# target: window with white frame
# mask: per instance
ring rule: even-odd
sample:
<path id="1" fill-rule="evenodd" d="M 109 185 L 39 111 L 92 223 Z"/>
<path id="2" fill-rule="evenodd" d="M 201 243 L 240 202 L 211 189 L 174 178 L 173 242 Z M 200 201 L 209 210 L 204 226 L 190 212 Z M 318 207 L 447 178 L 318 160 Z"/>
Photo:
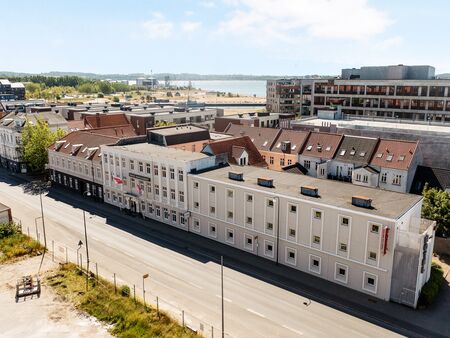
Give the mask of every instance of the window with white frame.
<path id="1" fill-rule="evenodd" d="M 304 160 L 304 166 L 306 169 L 310 169 L 311 167 L 311 161 L 309 160 Z"/>
<path id="2" fill-rule="evenodd" d="M 163 211 L 164 219 L 168 220 L 169 218 L 169 212 L 167 208 L 164 208 Z"/>
<path id="3" fill-rule="evenodd" d="M 253 236 L 252 236 L 248 234 L 244 234 L 244 248 L 248 250 L 253 250 Z"/>
<path id="4" fill-rule="evenodd" d="M 253 195 L 249 194 L 247 194 L 246 197 L 247 202 L 253 202 Z"/>
<path id="5" fill-rule="evenodd" d="M 159 190 L 159 185 L 155 184 L 154 188 L 155 194 L 155 195 L 159 196 L 160 191 Z"/>
<path id="6" fill-rule="evenodd" d="M 200 223 L 198 219 L 194 218 L 193 221 L 193 226 L 192 226 L 194 231 L 199 232 L 200 232 Z"/>
<path id="7" fill-rule="evenodd" d="M 369 251 L 368 255 L 368 259 L 374 261 L 378 260 L 377 259 L 377 253 L 372 251 Z"/>
<path id="8" fill-rule="evenodd" d="M 273 223 L 269 222 L 267 222 L 266 225 L 266 230 L 271 231 L 273 231 Z"/>
<path id="9" fill-rule="evenodd" d="M 209 224 L 209 232 L 208 230 L 209 236 L 216 238 L 214 237 L 217 237 L 217 231 L 216 224 L 210 223 Z"/>
<path id="10" fill-rule="evenodd" d="M 158 206 L 155 207 L 156 215 L 157 217 L 161 217 L 161 208 Z"/>
<path id="11" fill-rule="evenodd" d="M 178 170 L 178 180 L 181 182 L 183 182 L 184 178 L 184 174 L 183 170 Z"/>
<path id="12" fill-rule="evenodd" d="M 335 275 L 334 279 L 341 282 L 346 284 L 348 281 L 348 266 L 336 262 L 335 265 Z"/>
<path id="13" fill-rule="evenodd" d="M 320 220 L 322 217 L 322 212 L 317 210 L 314 210 L 313 213 L 313 217 L 316 219 Z"/>
<path id="14" fill-rule="evenodd" d="M 159 175 L 159 169 L 157 164 L 154 164 L 153 167 L 154 175 L 157 176 Z"/>
<path id="15" fill-rule="evenodd" d="M 193 182 L 194 189 L 198 189 L 199 185 L 199 183 L 197 182 Z"/>
<path id="16" fill-rule="evenodd" d="M 144 166 L 143 162 L 138 162 L 139 172 L 141 172 L 141 174 L 144 170 Z"/>
<path id="17" fill-rule="evenodd" d="M 162 194 L 163 198 L 167 198 L 167 187 L 163 186 L 162 189 Z"/>
<path id="18" fill-rule="evenodd" d="M 386 173 L 382 173 L 381 178 L 381 183 L 386 183 L 387 181 L 387 173 L 385 172 Z"/>
<path id="19" fill-rule="evenodd" d="M 210 190 L 211 193 L 215 193 L 216 188 L 215 187 L 214 185 L 211 185 L 209 186 Z"/>
<path id="20" fill-rule="evenodd" d="M 199 209 L 199 202 L 195 201 L 194 202 L 194 207 L 195 209 Z"/>
<path id="21" fill-rule="evenodd" d="M 175 189 L 172 189 L 170 190 L 171 200 L 175 200 L 176 198 L 176 196 Z"/>
<path id="22" fill-rule="evenodd" d="M 229 198 L 233 198 L 234 194 L 233 190 L 227 190 L 227 195 Z"/>
<path id="23" fill-rule="evenodd" d="M 271 241 L 264 240 L 264 255 L 273 258 L 274 256 L 274 243 Z"/>
<path id="24" fill-rule="evenodd" d="M 380 226 L 376 224 L 371 224 L 370 227 L 371 230 L 369 230 L 373 233 L 378 234 L 379 232 Z"/>
<path id="25" fill-rule="evenodd" d="M 153 214 L 154 210 L 153 208 L 153 204 L 152 203 L 148 203 L 147 208 L 149 214 Z"/>
<path id="26" fill-rule="evenodd" d="M 297 211 L 297 206 L 292 204 L 290 204 L 289 207 L 289 211 L 292 213 L 296 213 Z"/>
<path id="27" fill-rule="evenodd" d="M 167 177 L 167 173 L 166 168 L 165 166 L 161 166 L 162 177 L 165 178 Z"/>
<path id="28" fill-rule="evenodd" d="M 344 252 L 344 253 L 347 252 L 347 244 L 345 243 L 339 243 L 339 251 Z"/>
<path id="29" fill-rule="evenodd" d="M 232 220 L 234 216 L 234 213 L 232 211 L 228 211 L 227 214 L 227 218 L 230 220 Z"/>
<path id="30" fill-rule="evenodd" d="M 274 205 L 274 200 L 272 199 L 267 199 L 267 206 L 269 207 L 273 207 Z"/>
<path id="31" fill-rule="evenodd" d="M 229 243 L 234 244 L 234 230 L 230 229 L 227 228 L 226 231 L 226 241 Z"/>
<path id="32" fill-rule="evenodd" d="M 151 173 L 151 165 L 147 163 L 146 166 L 146 172 L 149 176 Z"/>
<path id="33" fill-rule="evenodd" d="M 186 221 L 186 219 L 184 215 L 184 213 L 180 212 L 179 215 L 180 223 L 181 225 L 185 225 Z"/>
<path id="34" fill-rule="evenodd" d="M 184 191 L 179 191 L 179 202 L 184 203 Z"/>
<path id="35" fill-rule="evenodd" d="M 320 236 L 315 235 L 314 237 L 313 235 L 313 243 L 316 244 L 320 244 L 321 239 Z"/>
<path id="36" fill-rule="evenodd" d="M 175 179 L 175 169 L 173 168 L 171 168 L 169 169 L 170 173 L 170 179 L 173 180 Z"/>
<path id="37" fill-rule="evenodd" d="M 290 264 L 291 265 L 296 265 L 296 259 L 297 261 L 296 253 L 297 255 L 297 250 L 292 248 L 286 247 L 286 255 L 285 259 L 286 263 Z"/>
<path id="38" fill-rule="evenodd" d="M 344 216 L 340 216 L 340 225 L 343 226 L 348 226 L 350 222 L 349 218 Z"/>
<path id="39" fill-rule="evenodd" d="M 134 170 L 134 160 L 130 160 L 129 162 L 130 166 L 130 170 Z"/>
<path id="40" fill-rule="evenodd" d="M 215 206 L 210 206 L 210 214 L 215 215 L 216 210 Z"/>
<path id="41" fill-rule="evenodd" d="M 288 235 L 290 238 L 291 239 L 295 239 L 296 237 L 296 229 L 292 228 L 289 228 L 288 231 Z"/>
<path id="42" fill-rule="evenodd" d="M 378 276 L 374 274 L 367 272 L 364 271 L 363 274 L 363 283 L 362 288 L 366 291 L 373 293 L 377 293 L 377 286 Z"/>
<path id="43" fill-rule="evenodd" d="M 312 272 L 319 274 L 321 273 L 321 258 L 317 256 L 313 255 L 309 255 L 309 270 Z"/>
<path id="44" fill-rule="evenodd" d="M 172 222 L 175 223 L 177 222 L 177 215 L 176 211 L 172 210 L 171 213 L 172 218 Z"/>
<path id="45" fill-rule="evenodd" d="M 401 185 L 401 183 L 402 175 L 394 175 L 393 178 L 392 184 L 395 185 Z"/>
<path id="46" fill-rule="evenodd" d="M 246 218 L 246 223 L 250 225 L 253 224 L 253 218 L 248 216 Z"/>

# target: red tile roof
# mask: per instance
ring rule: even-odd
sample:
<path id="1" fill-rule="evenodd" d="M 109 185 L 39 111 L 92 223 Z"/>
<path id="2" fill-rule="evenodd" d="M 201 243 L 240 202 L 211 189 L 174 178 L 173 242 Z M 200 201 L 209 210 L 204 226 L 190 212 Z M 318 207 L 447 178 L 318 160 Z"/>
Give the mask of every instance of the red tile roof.
<path id="1" fill-rule="evenodd" d="M 205 146 L 204 150 L 209 149 L 213 155 L 219 155 L 217 154 L 227 153 L 228 157 L 229 164 L 237 164 L 235 160 L 235 155 L 242 155 L 243 149 L 248 153 L 249 165 L 261 167 L 268 167 L 258 150 L 248 136 L 244 136 L 242 137 L 238 137 L 220 140 L 212 142 Z"/>
<path id="2" fill-rule="evenodd" d="M 94 128 L 121 126 L 125 125 L 130 124 L 125 114 L 121 113 L 117 114 L 101 114 L 99 113 L 95 115 L 89 115 L 85 116 L 85 122 L 89 127 Z"/>
<path id="3" fill-rule="evenodd" d="M 86 126 L 84 120 L 68 120 L 67 122 L 69 130 L 70 131 L 84 130 L 91 129 L 87 124 Z"/>
<path id="4" fill-rule="evenodd" d="M 68 134 L 66 136 L 49 147 L 49 151 L 52 151 L 64 154 L 72 155 L 74 157 L 97 161 L 101 161 L 100 152 L 100 146 L 107 144 L 115 144 L 119 139 L 118 137 L 114 137 L 96 134 L 90 131 L 75 131 Z"/>
<path id="5" fill-rule="evenodd" d="M 128 137 L 137 136 L 137 134 L 134 128 L 130 123 L 129 125 L 117 126 L 111 127 L 107 127 L 90 129 L 84 130 L 91 133 L 107 136 L 109 136 L 123 138 Z"/>
<path id="6" fill-rule="evenodd" d="M 396 140 L 380 139 L 380 140 L 374 152 L 370 163 L 372 166 L 376 166 L 395 169 L 404 170 L 408 170 L 411 164 L 418 147 L 418 141 L 410 141 Z"/>
<path id="7" fill-rule="evenodd" d="M 342 140 L 343 135 L 337 134 L 318 132 L 311 132 L 306 142 L 305 143 L 301 153 L 306 156 L 316 157 L 328 159 L 332 159 L 334 156 Z"/>
<path id="8" fill-rule="evenodd" d="M 236 137 L 243 136 L 249 136 L 252 141 L 258 150 L 269 151 L 275 140 L 281 131 L 280 129 L 254 127 L 243 125 L 230 124 L 227 128 L 224 133 L 232 135 Z"/>
<path id="9" fill-rule="evenodd" d="M 298 154 L 301 150 L 303 146 L 309 135 L 309 132 L 305 131 L 299 131 L 284 129 L 282 129 L 270 150 L 273 152 L 283 153 L 281 146 L 282 142 L 290 141 L 290 150 L 287 152 L 293 154 Z"/>

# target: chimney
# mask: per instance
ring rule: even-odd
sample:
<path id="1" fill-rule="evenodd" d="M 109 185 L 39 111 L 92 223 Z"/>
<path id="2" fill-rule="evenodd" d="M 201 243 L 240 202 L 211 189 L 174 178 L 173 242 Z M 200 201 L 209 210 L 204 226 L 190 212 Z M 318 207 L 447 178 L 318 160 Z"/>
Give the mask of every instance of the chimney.
<path id="1" fill-rule="evenodd" d="M 352 205 L 359 207 L 370 209 L 372 209 L 372 200 L 369 198 L 365 196 L 352 196 Z"/>

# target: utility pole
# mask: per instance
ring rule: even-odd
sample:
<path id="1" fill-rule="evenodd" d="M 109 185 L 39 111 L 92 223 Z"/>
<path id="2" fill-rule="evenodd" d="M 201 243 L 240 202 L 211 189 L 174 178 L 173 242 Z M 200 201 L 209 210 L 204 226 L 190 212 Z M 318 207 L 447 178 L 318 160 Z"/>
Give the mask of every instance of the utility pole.
<path id="1" fill-rule="evenodd" d="M 144 306 L 144 310 L 146 310 L 145 292 L 145 279 L 149 277 L 149 276 L 148 272 L 147 274 L 144 274 L 142 278 L 143 278 L 143 298 Z"/>
<path id="2" fill-rule="evenodd" d="M 41 259 L 40 265 L 38 270 L 38 274 L 39 274 L 42 266 L 46 251 L 47 251 L 47 243 L 46 239 L 45 222 L 44 218 L 43 203 L 42 198 L 43 190 L 41 186 L 40 192 L 40 196 L 39 194 L 40 199 L 41 215 L 43 228 L 44 242 L 44 252 Z"/>
<path id="3" fill-rule="evenodd" d="M 224 338 L 225 334 L 224 325 L 224 298 L 223 279 L 223 256 L 221 256 L 221 307 L 222 325 L 222 338 Z"/>
<path id="4" fill-rule="evenodd" d="M 83 208 L 83 216 L 84 228 L 85 236 L 86 252 L 87 260 L 86 287 L 86 291 L 88 291 L 88 287 L 89 271 L 89 262 L 90 264 L 89 256 L 88 243 L 87 234 L 86 219 L 85 215 L 85 211 Z M 85 191 L 83 194 L 83 196 L 89 196 L 91 195 L 89 191 Z"/>

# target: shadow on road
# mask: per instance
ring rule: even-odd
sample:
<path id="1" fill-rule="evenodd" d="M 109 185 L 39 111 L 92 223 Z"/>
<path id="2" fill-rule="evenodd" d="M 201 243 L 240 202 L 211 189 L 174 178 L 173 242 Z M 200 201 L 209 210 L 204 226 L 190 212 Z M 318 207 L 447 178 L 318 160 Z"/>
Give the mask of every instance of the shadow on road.
<path id="1" fill-rule="evenodd" d="M 158 221 L 127 215 L 116 208 L 107 204 L 96 202 L 61 187 L 53 187 L 46 192 L 48 197 L 67 204 L 75 208 L 81 208 L 94 215 L 106 218 L 107 224 L 150 242 L 184 255 L 203 263 L 213 262 L 218 263 L 222 254 L 224 258 L 224 263 L 227 267 L 289 291 L 303 297 L 309 298 L 306 302 L 299 298 L 299 307 L 307 308 L 312 301 L 317 302 L 404 335 L 411 337 L 450 337 L 450 327 L 445 317 L 445 311 L 438 316 L 430 315 L 429 310 L 415 310 L 399 304 L 384 301 L 325 280 L 309 274 L 281 265 L 277 265 L 271 261 L 200 236 L 165 224 Z M 9 175 L 4 175 L 0 170 L 0 179 L 11 185 L 23 186 L 24 193 L 36 194 L 36 189 Z M 450 291 L 446 291 L 446 300 L 444 304 L 450 304 Z"/>

